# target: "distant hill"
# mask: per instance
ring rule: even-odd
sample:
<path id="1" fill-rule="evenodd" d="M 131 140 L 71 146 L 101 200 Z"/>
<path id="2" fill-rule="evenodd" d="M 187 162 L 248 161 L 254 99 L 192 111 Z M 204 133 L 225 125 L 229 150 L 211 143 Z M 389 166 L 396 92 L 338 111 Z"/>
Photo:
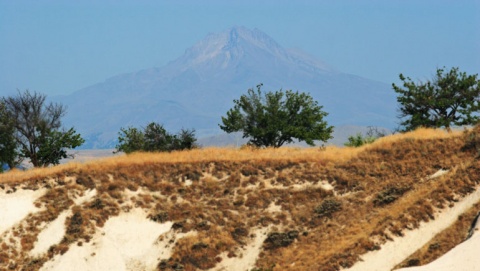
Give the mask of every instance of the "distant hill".
<path id="1" fill-rule="evenodd" d="M 221 132 L 218 127 L 221 117 L 233 104 L 233 100 L 258 84 L 263 82 L 265 91 L 284 89 L 291 89 L 309 93 L 329 112 L 328 121 L 335 126 L 346 125 L 366 126 L 371 125 L 393 128 L 395 120 L 395 97 L 389 85 L 337 71 L 299 49 L 285 49 L 266 34 L 257 29 L 252 30 L 242 27 L 233 27 L 223 32 L 209 35 L 187 50 L 182 56 L 160 68 L 152 68 L 112 77 L 103 82 L 79 90 L 70 95 L 53 98 L 67 105 L 69 110 L 65 120 L 66 126 L 74 126 L 87 140 L 84 148 L 105 148 L 112 147 L 120 127 L 145 125 L 152 120 L 163 123 L 167 129 L 174 131 L 184 128 L 195 128 L 199 137 L 215 135 Z"/>
<path id="2" fill-rule="evenodd" d="M 365 137 L 370 128 L 365 126 L 342 125 L 334 128 L 334 132 L 332 134 L 333 138 L 325 143 L 321 142 L 314 142 L 318 145 L 330 145 L 343 146 L 348 141 L 348 137 L 353 136 L 359 133 Z M 241 132 L 228 134 L 226 133 L 204 137 L 198 140 L 199 145 L 206 147 L 211 146 L 231 146 L 238 147 L 242 145 L 247 143 L 248 139 L 244 138 L 243 137 Z M 380 132 L 388 135 L 393 132 L 389 129 L 378 127 L 372 127 L 372 129 L 375 128 Z M 300 143 L 293 143 L 289 145 L 292 145 L 305 147 L 309 146 L 306 143 L 302 142 Z"/>

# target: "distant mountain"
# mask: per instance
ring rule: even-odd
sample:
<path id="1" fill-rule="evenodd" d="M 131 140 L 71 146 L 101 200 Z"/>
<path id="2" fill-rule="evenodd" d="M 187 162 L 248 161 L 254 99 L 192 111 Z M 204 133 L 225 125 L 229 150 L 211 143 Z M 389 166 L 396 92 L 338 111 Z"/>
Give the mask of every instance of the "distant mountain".
<path id="1" fill-rule="evenodd" d="M 263 90 L 292 89 L 310 93 L 329 114 L 327 120 L 334 125 L 372 125 L 393 128 L 395 116 L 395 98 L 389 85 L 337 71 L 299 49 L 285 49 L 263 32 L 257 29 L 251 30 L 244 27 L 234 27 L 217 34 L 211 34 L 187 50 L 184 55 L 162 67 L 147 69 L 110 78 L 105 81 L 77 91 L 70 95 L 54 98 L 68 106 L 69 112 L 65 119 L 66 126 L 75 126 L 79 132 L 87 138 L 86 148 L 107 148 L 113 145 L 120 127 L 145 125 L 151 121 L 156 121 L 164 124 L 168 130 L 174 132 L 182 128 L 195 128 L 199 137 L 214 135 L 221 133 L 218 127 L 219 120 L 233 104 L 233 100 L 260 83 L 264 84 Z"/>

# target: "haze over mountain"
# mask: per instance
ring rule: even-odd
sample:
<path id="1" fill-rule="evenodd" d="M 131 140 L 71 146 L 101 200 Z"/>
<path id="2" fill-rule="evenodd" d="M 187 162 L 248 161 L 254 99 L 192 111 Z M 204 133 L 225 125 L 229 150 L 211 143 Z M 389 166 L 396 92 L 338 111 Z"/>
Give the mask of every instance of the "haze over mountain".
<path id="1" fill-rule="evenodd" d="M 244 27 L 233 27 L 223 32 L 210 35 L 185 51 L 184 55 L 160 68 L 152 68 L 112 77 L 103 82 L 81 89 L 68 96 L 53 97 L 68 106 L 68 113 L 65 119 L 65 126 L 74 126 L 87 140 L 84 148 L 105 148 L 112 147 L 120 127 L 145 125 L 149 122 L 156 121 L 165 125 L 168 130 L 174 132 L 182 128 L 195 128 L 199 137 L 222 133 L 218 126 L 220 119 L 233 104 L 233 99 L 237 99 L 249 89 L 263 82 L 263 91 L 274 91 L 280 89 L 290 89 L 310 93 L 329 114 L 327 119 L 333 126 L 346 125 L 371 125 L 391 128 L 395 127 L 395 111 L 396 105 L 393 91 L 389 85 L 338 71 L 298 49 L 285 49 L 266 34 L 257 29 L 251 30 Z"/>

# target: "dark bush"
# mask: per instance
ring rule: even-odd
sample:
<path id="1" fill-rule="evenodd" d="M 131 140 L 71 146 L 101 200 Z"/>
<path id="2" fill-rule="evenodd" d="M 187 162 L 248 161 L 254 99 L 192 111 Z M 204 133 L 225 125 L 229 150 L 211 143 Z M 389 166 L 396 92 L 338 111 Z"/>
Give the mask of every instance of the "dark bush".
<path id="1" fill-rule="evenodd" d="M 341 202 L 337 200 L 334 198 L 327 198 L 319 205 L 315 208 L 314 212 L 316 213 L 317 217 L 326 217 L 331 218 L 333 213 L 334 213 L 341 210 L 342 208 Z"/>
<path id="2" fill-rule="evenodd" d="M 276 248 L 289 246 L 297 237 L 298 239 L 299 232 L 297 231 L 290 231 L 286 233 L 279 233 L 277 232 L 269 233 L 268 236 L 264 242 L 264 247 L 267 249 L 276 249 Z"/>
<path id="3" fill-rule="evenodd" d="M 388 187 L 377 194 L 373 202 L 375 206 L 383 206 L 391 203 L 395 201 L 411 188 L 407 187 L 400 187 L 390 186 L 392 187 Z"/>
<path id="4" fill-rule="evenodd" d="M 206 244 L 202 242 L 197 242 L 199 243 L 195 243 L 192 247 L 192 250 L 196 250 L 205 249 L 209 247 L 208 244 Z"/>
<path id="5" fill-rule="evenodd" d="M 105 205 L 104 204 L 101 199 L 98 198 L 96 199 L 91 203 L 89 207 L 93 209 L 103 209 Z"/>
<path id="6" fill-rule="evenodd" d="M 164 212 L 160 212 L 154 215 L 150 215 L 149 218 L 153 221 L 162 223 L 166 221 L 167 221 L 168 217 L 168 213 Z"/>
<path id="7" fill-rule="evenodd" d="M 76 179 L 76 183 L 85 187 L 89 189 L 94 189 L 95 187 L 95 182 L 90 178 L 92 177 L 79 177 Z"/>
<path id="8" fill-rule="evenodd" d="M 69 234 L 77 234 L 81 232 L 81 228 L 83 223 L 83 218 L 80 212 L 75 212 L 71 218 L 70 221 L 69 225 L 68 225 L 66 233 Z"/>

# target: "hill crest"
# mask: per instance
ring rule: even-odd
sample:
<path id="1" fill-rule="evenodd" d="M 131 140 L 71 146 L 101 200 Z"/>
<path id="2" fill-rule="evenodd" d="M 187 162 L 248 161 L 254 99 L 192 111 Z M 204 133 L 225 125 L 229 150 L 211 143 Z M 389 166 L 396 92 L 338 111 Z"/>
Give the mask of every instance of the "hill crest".
<path id="1" fill-rule="evenodd" d="M 352 267 L 364 253 L 381 248 L 392 239 L 398 238 L 435 219 L 443 209 L 455 206 L 471 195 L 480 194 L 477 158 L 480 132 L 477 128 L 469 132 L 448 133 L 439 131 L 425 130 L 385 137 L 366 147 L 354 149 L 329 147 L 325 150 L 284 148 L 269 150 L 204 149 L 185 152 L 154 154 L 136 154 L 83 164 L 68 164 L 53 168 L 2 174 L 1 201 L 16 198 L 29 212 L 4 213 L 9 208 L 0 210 L 1 217 L 15 216 L 10 226 L 1 229 L 0 267 L 33 270 L 92 270 L 91 264 L 109 264 L 120 270 L 136 270 L 140 267 L 149 270 L 236 270 L 234 266 L 253 268 L 280 270 L 329 270 Z M 45 243 L 43 237 L 52 224 L 64 225 L 56 238 Z M 456 245 L 464 239 L 459 231 L 444 242 Z M 117 240 L 127 240 L 132 246 L 119 247 Z M 136 231 L 129 226 L 136 223 L 147 231 Z M 134 246 L 129 240 L 146 240 Z M 127 228 L 119 228 L 120 222 L 126 224 Z"/>

